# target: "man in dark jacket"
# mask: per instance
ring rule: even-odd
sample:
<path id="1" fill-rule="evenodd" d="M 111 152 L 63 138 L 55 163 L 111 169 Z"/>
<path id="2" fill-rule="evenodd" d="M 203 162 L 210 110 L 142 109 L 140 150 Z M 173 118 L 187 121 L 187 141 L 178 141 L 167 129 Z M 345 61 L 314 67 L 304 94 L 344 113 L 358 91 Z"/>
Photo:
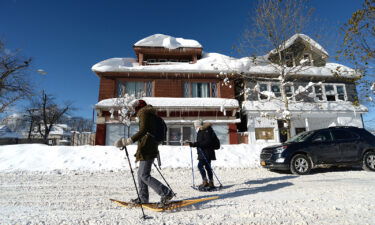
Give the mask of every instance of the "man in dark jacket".
<path id="1" fill-rule="evenodd" d="M 203 124 L 203 120 L 198 120 L 194 122 L 195 129 L 197 130 L 197 142 L 189 143 L 190 147 L 196 147 L 198 155 L 198 168 L 202 177 L 203 183 L 198 187 L 203 188 L 207 187 L 212 188 L 214 187 L 213 178 L 213 174 L 211 166 L 211 161 L 216 159 L 215 151 L 212 145 L 212 139 L 214 130 L 212 128 L 210 123 Z M 208 179 L 206 178 L 208 174 Z"/>
<path id="2" fill-rule="evenodd" d="M 148 186 L 150 186 L 155 192 L 161 196 L 161 204 L 165 204 L 173 198 L 174 194 L 171 190 L 156 179 L 150 175 L 153 163 L 159 152 L 158 149 L 158 144 L 151 135 L 151 131 L 154 130 L 155 122 L 156 111 L 151 105 L 147 105 L 145 101 L 141 100 L 137 100 L 132 104 L 139 119 L 139 131 L 130 138 L 122 138 L 117 141 L 115 145 L 118 147 L 126 146 L 138 141 L 138 147 L 135 155 L 136 159 L 136 162 L 140 161 L 138 172 L 139 198 L 133 199 L 132 202 L 137 203 L 148 203 L 149 197 Z"/>

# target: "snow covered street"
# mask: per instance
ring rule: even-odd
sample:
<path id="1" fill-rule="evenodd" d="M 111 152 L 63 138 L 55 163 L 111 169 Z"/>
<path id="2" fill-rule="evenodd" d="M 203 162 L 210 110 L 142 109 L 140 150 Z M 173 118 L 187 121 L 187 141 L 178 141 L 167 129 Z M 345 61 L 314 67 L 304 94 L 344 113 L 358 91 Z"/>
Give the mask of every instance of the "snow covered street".
<path id="1" fill-rule="evenodd" d="M 51 172 L 0 172 L 0 224 L 156 224 L 332 224 L 375 224 L 374 199 L 375 173 L 367 172 L 360 170 L 322 170 L 307 176 L 296 176 L 286 173 L 278 173 L 270 172 L 264 169 L 226 168 L 216 168 L 217 174 L 225 187 L 222 191 L 207 193 L 197 192 L 191 188 L 191 170 L 187 168 L 165 168 L 161 170 L 172 187 L 177 193 L 176 199 L 197 198 L 215 195 L 220 195 L 219 199 L 183 208 L 173 212 L 158 213 L 149 211 L 144 211 L 154 219 L 144 221 L 140 220 L 141 209 L 129 209 L 120 207 L 108 200 L 110 198 L 128 200 L 136 195 L 129 171 L 102 171 L 86 172 L 78 171 L 62 172 L 58 170 Z M 151 191 L 151 201 L 158 201 L 155 193 Z M 155 177 L 160 178 L 156 170 L 152 170 Z"/>

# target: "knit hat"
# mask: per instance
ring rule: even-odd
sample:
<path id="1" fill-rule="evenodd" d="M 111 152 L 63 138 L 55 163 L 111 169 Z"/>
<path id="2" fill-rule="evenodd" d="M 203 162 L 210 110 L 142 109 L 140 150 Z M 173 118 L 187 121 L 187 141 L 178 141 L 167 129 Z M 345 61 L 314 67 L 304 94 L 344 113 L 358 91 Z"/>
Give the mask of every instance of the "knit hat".
<path id="1" fill-rule="evenodd" d="M 135 111 L 136 112 L 137 112 L 142 108 L 146 106 L 148 104 L 143 100 L 136 100 L 132 105 Z"/>
<path id="2" fill-rule="evenodd" d="M 203 121 L 201 120 L 195 120 L 194 123 L 195 128 L 196 127 L 201 126 L 203 125 Z"/>

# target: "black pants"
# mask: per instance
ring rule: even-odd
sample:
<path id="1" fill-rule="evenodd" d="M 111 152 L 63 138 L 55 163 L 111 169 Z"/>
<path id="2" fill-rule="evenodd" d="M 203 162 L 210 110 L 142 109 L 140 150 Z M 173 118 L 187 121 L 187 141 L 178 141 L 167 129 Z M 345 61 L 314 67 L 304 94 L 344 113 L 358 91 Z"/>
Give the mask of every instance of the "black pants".
<path id="1" fill-rule="evenodd" d="M 203 180 L 207 179 L 207 175 L 210 181 L 213 181 L 213 175 L 211 167 L 211 160 L 209 159 L 200 159 L 198 163 L 198 168 L 202 177 Z M 206 172 L 207 170 L 207 173 Z"/>

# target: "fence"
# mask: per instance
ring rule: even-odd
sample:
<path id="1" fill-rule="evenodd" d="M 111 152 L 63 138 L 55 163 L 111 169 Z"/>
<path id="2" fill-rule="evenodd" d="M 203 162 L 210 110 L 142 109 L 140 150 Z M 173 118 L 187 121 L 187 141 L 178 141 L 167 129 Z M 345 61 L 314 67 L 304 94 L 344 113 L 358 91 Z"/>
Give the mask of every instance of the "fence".
<path id="1" fill-rule="evenodd" d="M 75 146 L 82 145 L 95 145 L 95 133 L 85 132 L 80 133 L 76 132 L 72 132 L 71 141 L 71 145 Z"/>

